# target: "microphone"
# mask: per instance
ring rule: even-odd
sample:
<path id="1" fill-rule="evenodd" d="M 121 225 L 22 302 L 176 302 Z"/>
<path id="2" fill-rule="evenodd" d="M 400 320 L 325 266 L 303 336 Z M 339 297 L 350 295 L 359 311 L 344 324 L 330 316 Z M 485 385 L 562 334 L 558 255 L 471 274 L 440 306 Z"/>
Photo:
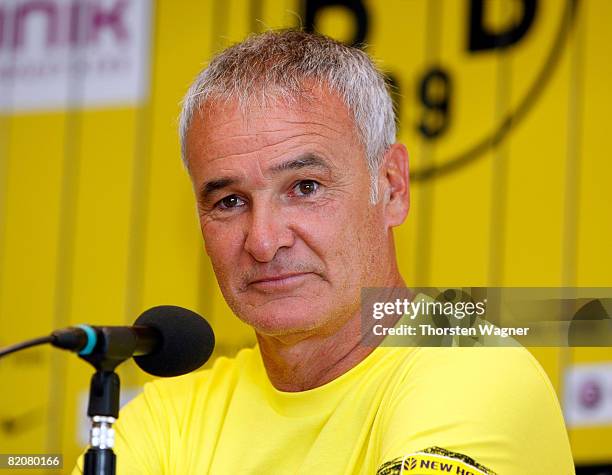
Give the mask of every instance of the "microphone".
<path id="1" fill-rule="evenodd" d="M 195 312 L 176 306 L 158 306 L 145 311 L 135 322 L 134 326 L 112 326 L 100 327 L 81 325 L 55 331 L 51 334 L 51 344 L 56 347 L 76 352 L 86 360 L 100 360 L 121 362 L 133 356 L 137 365 L 144 371 L 155 376 L 168 377 L 183 375 L 199 368 L 209 359 L 214 349 L 215 339 L 212 329 L 206 320 Z"/>
<path id="2" fill-rule="evenodd" d="M 0 358 L 24 349 L 43 344 L 50 343 L 56 347 L 77 352 L 81 358 L 93 365 L 97 369 L 91 379 L 87 414 L 91 417 L 90 446 L 84 457 L 84 473 L 115 473 L 116 457 L 113 451 L 114 435 L 112 425 L 119 416 L 119 404 L 120 382 L 119 377 L 114 371 L 119 364 L 132 356 L 141 369 L 155 376 L 168 377 L 186 374 L 202 366 L 211 356 L 215 342 L 214 334 L 207 321 L 194 312 L 177 306 L 158 306 L 145 311 L 135 322 L 134 326 L 117 326 L 97 327 L 84 325 L 58 330 L 47 336 L 36 338 L 0 349 Z"/>

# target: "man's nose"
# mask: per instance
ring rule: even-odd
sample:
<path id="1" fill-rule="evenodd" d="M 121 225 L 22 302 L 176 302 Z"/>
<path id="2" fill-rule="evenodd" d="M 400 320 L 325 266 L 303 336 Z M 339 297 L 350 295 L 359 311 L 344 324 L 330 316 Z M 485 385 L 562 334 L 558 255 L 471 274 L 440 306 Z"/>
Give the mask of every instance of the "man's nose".
<path id="1" fill-rule="evenodd" d="M 283 215 L 282 210 L 268 203 L 253 205 L 252 207 L 244 245 L 245 250 L 258 262 L 269 262 L 273 260 L 278 250 L 284 247 L 291 247 L 294 242 L 294 235 Z"/>

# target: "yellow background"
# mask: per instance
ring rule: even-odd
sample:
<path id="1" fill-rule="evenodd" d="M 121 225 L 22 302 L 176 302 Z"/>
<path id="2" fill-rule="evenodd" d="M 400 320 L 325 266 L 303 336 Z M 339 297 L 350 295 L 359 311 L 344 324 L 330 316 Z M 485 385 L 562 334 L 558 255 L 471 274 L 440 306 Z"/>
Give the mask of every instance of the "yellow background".
<path id="1" fill-rule="evenodd" d="M 609 150 L 612 62 L 611 0 L 585 0 L 571 10 L 572 1 L 540 0 L 533 23 L 522 39 L 506 49 L 471 52 L 466 49 L 469 23 L 468 0 L 364 0 L 368 15 L 367 50 L 397 79 L 401 138 L 411 152 L 412 206 L 408 220 L 395 234 L 403 276 L 413 286 L 612 286 L 611 154 Z M 48 333 L 53 329 L 85 322 L 93 324 L 131 324 L 143 309 L 159 304 L 174 304 L 200 311 L 212 324 L 219 340 L 215 355 L 230 354 L 253 341 L 252 333 L 234 318 L 220 295 L 208 261 L 203 252 L 189 180 L 180 163 L 176 126 L 179 102 L 193 78 L 211 55 L 252 31 L 302 24 L 304 6 L 298 0 L 157 0 L 152 20 L 150 93 L 145 103 L 135 106 L 0 115 L 0 346 Z M 0 360 L 0 452 L 63 453 L 68 468 L 82 449 L 77 442 L 77 414 L 85 413 L 78 400 L 89 386 L 90 367 L 70 354 L 39 348 Z M 448 128 L 434 139 L 425 139 L 417 129 L 426 111 L 417 93 L 423 76 L 434 66 L 447 72 L 451 80 Z M 564 368 L 574 363 L 612 361 L 612 349 L 533 349 L 561 395 Z M 612 426 L 569 431 L 576 461 L 612 461 Z M 336 5 L 321 9 L 315 19 L 317 29 L 347 42 L 355 34 L 355 18 L 347 8 Z M 521 0 L 486 0 L 484 24 L 495 32 L 508 28 L 523 15 Z M 138 387 L 148 378 L 128 362 L 119 370 L 124 388 Z M 483 146 L 466 164 L 446 172 L 445 166 L 481 142 Z M 496 135 L 506 117 L 511 117 L 503 133 Z M 516 113 L 526 98 L 530 98 L 524 113 Z"/>

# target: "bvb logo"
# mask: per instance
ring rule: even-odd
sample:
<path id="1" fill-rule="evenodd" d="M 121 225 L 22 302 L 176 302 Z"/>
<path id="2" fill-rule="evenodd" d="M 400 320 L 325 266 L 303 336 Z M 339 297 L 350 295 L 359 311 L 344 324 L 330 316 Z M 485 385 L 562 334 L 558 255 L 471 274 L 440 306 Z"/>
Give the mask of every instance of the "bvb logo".
<path id="1" fill-rule="evenodd" d="M 417 2 L 410 0 L 304 0 L 304 25 L 307 30 L 328 33 L 351 45 L 373 45 L 368 50 L 381 60 L 394 94 L 395 105 L 399 116 L 404 108 L 417 112 L 408 121 L 402 120 L 400 133 L 411 135 L 411 140 L 430 145 L 459 142 L 452 147 L 440 147 L 434 162 L 420 163 L 411 172 L 411 180 L 426 180 L 450 173 L 470 164 L 504 141 L 515 127 L 534 109 L 556 70 L 578 10 L 578 0 L 516 0 L 512 1 L 478 0 L 421 0 Z M 511 96 L 506 107 L 495 119 L 492 113 L 483 119 L 487 111 L 493 112 L 495 101 L 504 96 Z M 420 42 L 402 41 L 402 32 L 413 31 L 418 28 L 425 30 Z M 488 100 L 492 107 L 479 109 L 480 117 L 465 120 L 465 111 Z M 508 58 L 512 69 L 508 79 L 496 69 L 503 56 Z M 506 81 L 512 84 L 501 91 L 494 86 L 495 81 Z M 501 24 L 491 25 L 491 19 L 497 6 Z M 484 70 L 492 74 L 482 76 Z"/>

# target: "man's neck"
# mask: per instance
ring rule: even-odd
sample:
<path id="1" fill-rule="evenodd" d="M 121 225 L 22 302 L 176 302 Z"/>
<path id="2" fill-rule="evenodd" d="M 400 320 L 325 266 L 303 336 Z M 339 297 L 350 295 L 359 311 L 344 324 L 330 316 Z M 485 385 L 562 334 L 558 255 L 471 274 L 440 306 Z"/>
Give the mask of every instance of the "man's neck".
<path id="1" fill-rule="evenodd" d="M 321 335 L 316 334 L 294 341 L 258 334 L 257 337 L 262 358 L 269 378 L 274 387 L 281 391 L 292 392 L 303 391 L 324 385 L 347 372 L 361 362 L 377 347 L 371 344 L 363 344 L 361 312 L 357 311 L 337 330 L 331 334 Z M 406 287 L 399 273 L 397 277 L 388 287 Z"/>
<path id="2" fill-rule="evenodd" d="M 360 344 L 359 315 L 350 318 L 338 332 L 324 337 L 313 336 L 294 343 L 287 344 L 274 337 L 257 335 L 262 358 L 269 378 L 273 385 L 279 390 L 289 392 L 303 391 L 317 387 L 329 382 L 343 374 L 363 360 L 375 348 L 365 346 Z"/>

